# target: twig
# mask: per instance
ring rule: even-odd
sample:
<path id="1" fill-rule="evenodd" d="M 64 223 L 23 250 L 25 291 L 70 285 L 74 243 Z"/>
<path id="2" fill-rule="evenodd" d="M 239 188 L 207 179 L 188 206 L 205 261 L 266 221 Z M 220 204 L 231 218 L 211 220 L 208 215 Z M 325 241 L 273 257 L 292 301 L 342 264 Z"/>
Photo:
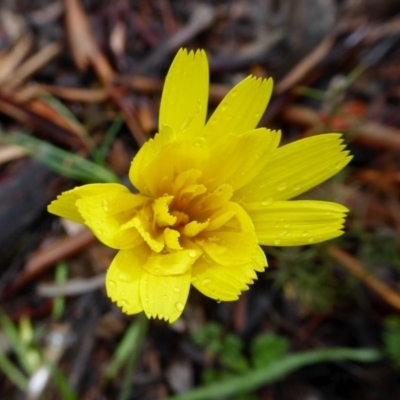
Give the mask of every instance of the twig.
<path id="1" fill-rule="evenodd" d="M 387 303 L 398 310 L 400 310 L 400 295 L 391 288 L 376 278 L 368 272 L 360 261 L 343 250 L 335 246 L 328 246 L 328 253 L 352 274 L 356 277 L 377 294 Z"/>

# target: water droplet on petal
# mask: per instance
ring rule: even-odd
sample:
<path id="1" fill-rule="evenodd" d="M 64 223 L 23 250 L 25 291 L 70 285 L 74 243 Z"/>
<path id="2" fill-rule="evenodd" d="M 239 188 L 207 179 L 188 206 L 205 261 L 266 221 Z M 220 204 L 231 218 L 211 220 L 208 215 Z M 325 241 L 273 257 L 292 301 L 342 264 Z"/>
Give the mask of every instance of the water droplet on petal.
<path id="1" fill-rule="evenodd" d="M 127 274 L 123 272 L 122 272 L 118 274 L 118 279 L 124 282 L 128 282 L 127 283 L 132 281 L 132 277 Z"/>
<path id="2" fill-rule="evenodd" d="M 309 236 L 309 232 L 307 231 L 303 231 L 302 234 L 303 237 L 305 237 Z"/>
<path id="3" fill-rule="evenodd" d="M 277 187 L 278 191 L 284 191 L 287 187 L 286 183 L 285 182 L 281 182 Z"/>
<path id="4" fill-rule="evenodd" d="M 180 293 L 181 291 L 182 290 L 178 287 L 174 287 L 173 291 L 176 293 Z"/>
<path id="5" fill-rule="evenodd" d="M 109 204 L 107 200 L 103 200 L 102 203 L 102 207 L 104 211 L 108 211 L 109 209 Z"/>
<path id="6" fill-rule="evenodd" d="M 198 253 L 196 250 L 190 250 L 189 252 L 189 256 L 193 258 L 197 257 Z"/>
<path id="7" fill-rule="evenodd" d="M 207 278 L 205 279 L 203 279 L 201 283 L 203 286 L 208 285 L 210 282 L 211 284 L 211 279 Z"/>
<path id="8" fill-rule="evenodd" d="M 315 239 L 314 241 L 314 237 L 313 239 L 312 237 L 308 239 L 308 243 L 312 244 L 313 242 L 314 244 Z"/>
<path id="9" fill-rule="evenodd" d="M 222 302 L 220 301 L 222 300 L 218 299 L 216 301 L 218 304 Z"/>
<path id="10" fill-rule="evenodd" d="M 276 239 L 274 242 L 275 245 L 279 246 L 281 244 L 281 240 L 280 239 Z"/>
<path id="11" fill-rule="evenodd" d="M 124 299 L 120 301 L 119 304 L 122 309 L 124 309 L 129 305 L 127 301 L 127 300 Z"/>
<path id="12" fill-rule="evenodd" d="M 115 281 L 109 281 L 108 284 L 111 289 L 115 289 L 116 288 L 116 284 Z"/>
<path id="13" fill-rule="evenodd" d="M 184 304 L 180 302 L 177 302 L 175 305 L 176 309 L 180 312 L 182 312 L 184 308 Z"/>
<path id="14" fill-rule="evenodd" d="M 273 199 L 272 198 L 268 198 L 267 200 L 261 202 L 261 203 L 263 206 L 267 206 L 271 204 L 273 201 Z"/>

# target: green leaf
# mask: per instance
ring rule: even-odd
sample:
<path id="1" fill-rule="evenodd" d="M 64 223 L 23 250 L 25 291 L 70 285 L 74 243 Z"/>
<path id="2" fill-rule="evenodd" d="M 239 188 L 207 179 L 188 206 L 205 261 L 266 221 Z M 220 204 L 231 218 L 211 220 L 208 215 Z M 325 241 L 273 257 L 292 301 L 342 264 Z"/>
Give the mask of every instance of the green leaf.
<path id="1" fill-rule="evenodd" d="M 287 339 L 281 336 L 273 334 L 267 334 L 256 337 L 251 344 L 251 356 L 253 365 L 257 368 L 261 368 L 277 360 L 283 356 L 287 352 L 289 347 L 289 343 Z"/>
<path id="2" fill-rule="evenodd" d="M 128 360 L 133 357 L 137 357 L 141 348 L 144 337 L 145 332 L 147 329 L 147 318 L 142 315 L 141 314 L 136 321 L 132 322 L 126 331 L 124 336 L 120 342 L 118 347 L 114 354 L 112 359 L 105 372 L 105 378 L 109 379 L 113 378 Z"/>
<path id="3" fill-rule="evenodd" d="M 0 140 L 10 144 L 20 146 L 30 155 L 47 166 L 51 169 L 60 174 L 86 183 L 97 182 L 119 182 L 118 177 L 109 170 L 90 161 L 78 155 L 69 152 L 46 142 L 22 133 L 18 133 L 11 136 L 0 131 Z"/>
<path id="4" fill-rule="evenodd" d="M 288 355 L 264 367 L 252 370 L 242 375 L 227 379 L 198 388 L 181 395 L 169 397 L 165 400 L 203 400 L 220 398 L 234 396 L 255 390 L 262 386 L 279 380 L 285 377 L 289 373 L 305 366 L 320 362 L 341 361 L 372 362 L 377 361 L 382 358 L 382 354 L 379 350 L 366 348 L 364 349 L 336 348 L 334 349 L 321 349 Z"/>

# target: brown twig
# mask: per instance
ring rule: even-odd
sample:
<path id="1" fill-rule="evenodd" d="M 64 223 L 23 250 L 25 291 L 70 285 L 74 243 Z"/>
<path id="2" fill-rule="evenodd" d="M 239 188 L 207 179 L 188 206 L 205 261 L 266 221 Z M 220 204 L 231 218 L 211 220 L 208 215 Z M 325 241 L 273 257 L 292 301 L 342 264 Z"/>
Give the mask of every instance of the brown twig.
<path id="1" fill-rule="evenodd" d="M 390 287 L 376 278 L 368 272 L 360 261 L 343 250 L 335 246 L 328 246 L 328 252 L 341 266 L 346 268 L 350 273 L 361 281 L 388 304 L 400 311 L 400 295 Z"/>

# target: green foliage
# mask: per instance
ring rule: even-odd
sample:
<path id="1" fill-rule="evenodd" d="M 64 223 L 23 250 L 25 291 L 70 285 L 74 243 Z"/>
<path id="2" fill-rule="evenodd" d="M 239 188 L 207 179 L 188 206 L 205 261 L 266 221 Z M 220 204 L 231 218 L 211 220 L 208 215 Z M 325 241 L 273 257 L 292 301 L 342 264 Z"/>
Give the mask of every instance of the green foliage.
<path id="1" fill-rule="evenodd" d="M 273 334 L 267 334 L 256 337 L 250 345 L 250 361 L 245 357 L 243 353 L 244 348 L 242 340 L 236 335 L 224 332 L 222 326 L 214 322 L 210 322 L 196 332 L 193 336 L 194 343 L 205 350 L 209 357 L 214 361 L 212 367 L 205 370 L 202 377 L 205 384 L 211 384 L 215 382 L 244 374 L 253 368 L 260 368 L 272 363 L 279 359 L 286 353 L 289 346 L 288 341 L 283 337 Z M 236 400 L 252 400 L 257 398 L 250 394 L 246 393 L 235 397 Z"/>
<path id="2" fill-rule="evenodd" d="M 22 316 L 17 325 L 10 319 L 4 311 L 0 309 L 0 335 L 3 334 L 10 348 L 9 352 L 0 351 L 0 369 L 11 382 L 22 391 L 26 393 L 28 398 L 38 398 L 30 393 L 30 386 L 31 380 L 38 373 L 50 374 L 53 382 L 60 395 L 60 400 L 76 400 L 77 396 L 60 369 L 48 358 L 49 354 L 55 351 L 49 352 L 42 349 L 41 343 L 45 337 L 43 329 L 33 327 L 30 319 L 26 316 Z"/>
<path id="3" fill-rule="evenodd" d="M 105 168 L 78 155 L 69 152 L 51 144 L 22 133 L 15 134 L 10 136 L 0 131 L 0 140 L 10 144 L 17 145 L 21 147 L 30 155 L 47 166 L 51 169 L 60 174 L 83 182 L 118 182 L 118 178 L 110 171 Z"/>
<path id="4" fill-rule="evenodd" d="M 289 341 L 285 338 L 275 334 L 271 333 L 269 334 L 265 334 L 257 337 L 252 341 L 250 350 L 251 352 L 251 358 L 253 367 L 257 368 L 261 368 L 270 364 L 274 362 L 284 356 L 287 352 L 289 348 Z"/>
<path id="5" fill-rule="evenodd" d="M 344 282 L 340 280 L 334 272 L 335 264 L 331 257 L 326 253 L 324 245 L 316 245 L 305 247 L 296 247 L 280 249 L 267 248 L 267 251 L 275 257 L 277 265 L 276 269 L 266 271 L 268 276 L 272 277 L 277 287 L 282 287 L 287 298 L 296 302 L 303 308 L 311 312 L 320 313 L 324 313 L 328 312 L 351 291 L 353 282 L 349 281 Z"/>
<path id="6" fill-rule="evenodd" d="M 400 318 L 396 316 L 391 316 L 384 321 L 385 330 L 383 334 L 384 348 L 386 354 L 392 361 L 394 366 L 398 369 L 400 369 Z"/>
<path id="7" fill-rule="evenodd" d="M 375 349 L 364 349 L 336 348 L 334 349 L 320 349 L 307 351 L 283 356 L 261 368 L 252 368 L 247 372 L 240 375 L 226 378 L 216 381 L 210 384 L 199 387 L 181 395 L 170 397 L 165 400 L 211 400 L 221 398 L 232 398 L 239 399 L 239 395 L 241 396 L 257 389 L 264 385 L 272 383 L 282 379 L 288 374 L 300 368 L 317 363 L 338 361 L 373 362 L 380 360 L 382 357 L 382 353 Z M 240 397 L 240 399 L 249 399 L 253 400 L 255 397 Z"/>
<path id="8" fill-rule="evenodd" d="M 353 228 L 347 233 L 347 242 L 356 241 L 360 243 L 357 247 L 357 256 L 371 272 L 381 267 L 386 264 L 394 267 L 398 272 L 400 269 L 399 244 L 397 240 L 398 234 L 395 230 L 388 227 L 381 226 L 369 231 L 365 230 L 360 222 L 360 224 L 354 224 Z"/>

